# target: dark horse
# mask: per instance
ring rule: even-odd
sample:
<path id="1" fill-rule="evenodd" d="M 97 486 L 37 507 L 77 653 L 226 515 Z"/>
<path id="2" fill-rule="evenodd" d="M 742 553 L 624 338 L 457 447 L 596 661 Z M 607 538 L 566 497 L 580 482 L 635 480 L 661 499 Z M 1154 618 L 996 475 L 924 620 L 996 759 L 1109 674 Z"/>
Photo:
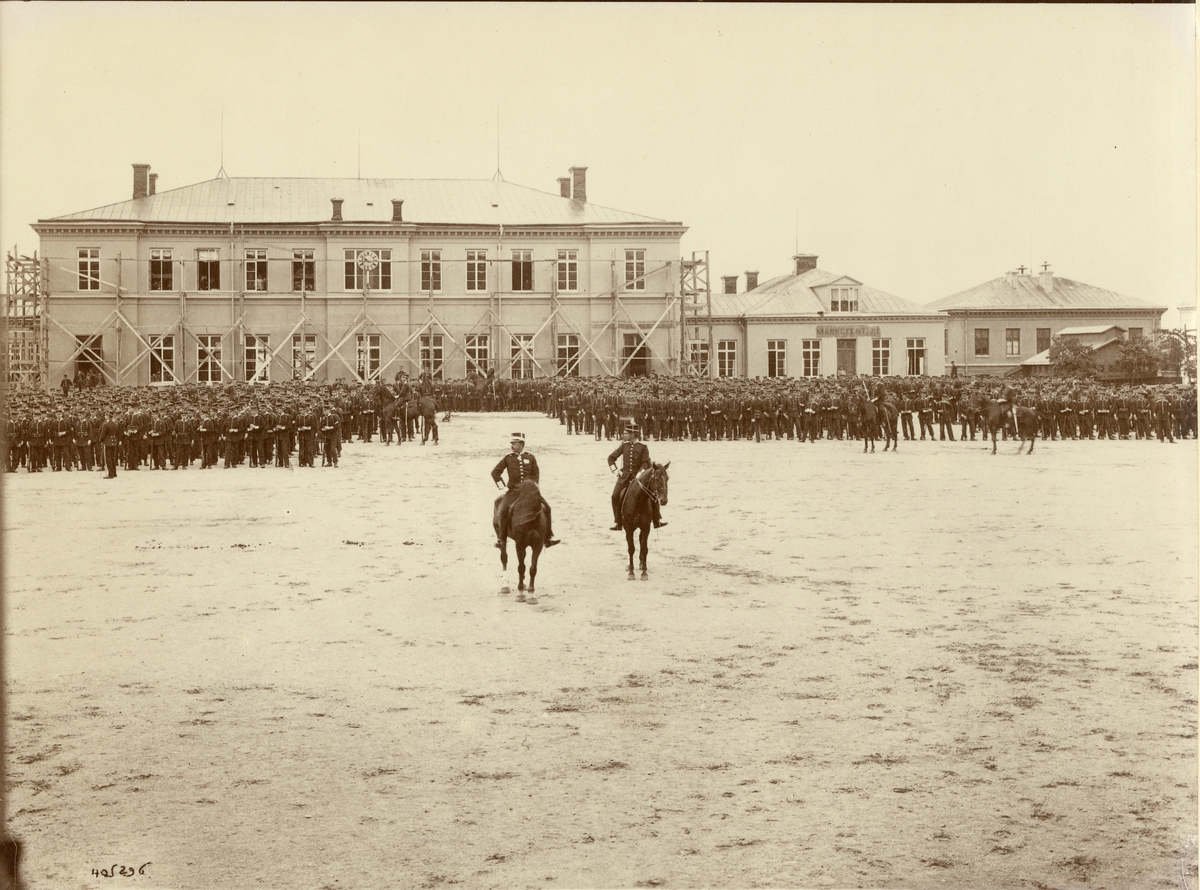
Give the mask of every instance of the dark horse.
<path id="1" fill-rule="evenodd" d="M 629 556 L 628 579 L 634 580 L 634 532 L 639 531 L 639 562 L 642 580 L 648 580 L 647 565 L 648 538 L 653 516 L 653 502 L 657 501 L 661 505 L 666 505 L 668 500 L 668 464 L 652 463 L 651 469 L 645 470 L 630 481 L 623 498 L 621 512 L 621 523 L 625 532 Z"/>
<path id="2" fill-rule="evenodd" d="M 997 430 L 1002 429 L 1012 417 L 1011 406 L 997 402 L 985 397 L 981 394 L 977 394 L 971 403 L 972 409 L 977 410 L 981 419 L 985 438 L 990 435 L 993 446 L 992 454 L 997 454 Z M 1016 422 L 1015 438 L 1019 437 L 1018 453 L 1022 450 L 1027 436 L 1029 440 L 1028 454 L 1032 454 L 1039 427 L 1039 419 L 1036 409 L 1019 406 L 1015 408 Z"/>
<path id="3" fill-rule="evenodd" d="M 885 453 L 890 447 L 894 453 L 898 450 L 898 411 L 895 405 L 882 401 L 877 404 L 869 399 L 865 392 L 855 394 L 855 402 L 858 412 L 860 430 L 864 443 L 864 453 L 867 453 L 868 442 L 873 453 L 877 436 L 881 429 L 885 442 Z"/>
<path id="4" fill-rule="evenodd" d="M 412 441 L 414 437 L 413 427 L 419 414 L 418 402 L 414 396 L 406 400 L 389 394 L 382 397 L 377 407 L 381 426 L 381 435 L 385 435 L 385 441 L 389 446 L 394 432 L 400 445 L 406 440 Z"/>
<path id="5" fill-rule="evenodd" d="M 500 554 L 502 569 L 507 570 L 508 561 L 507 540 L 512 538 L 518 559 L 518 602 L 538 603 L 534 593 L 539 556 L 548 538 L 549 523 L 537 483 L 526 479 L 516 486 L 510 508 L 507 533 Z M 500 533 L 500 505 L 503 500 L 502 496 L 495 500 L 493 523 L 498 538 Z M 525 592 L 526 550 L 530 550 L 528 597 Z"/>

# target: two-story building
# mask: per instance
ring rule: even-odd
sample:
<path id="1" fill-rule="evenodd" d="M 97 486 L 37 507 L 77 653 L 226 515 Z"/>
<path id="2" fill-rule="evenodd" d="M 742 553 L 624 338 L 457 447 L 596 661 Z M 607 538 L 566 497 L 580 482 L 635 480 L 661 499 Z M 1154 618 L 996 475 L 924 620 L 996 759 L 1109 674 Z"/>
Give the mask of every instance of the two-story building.
<path id="1" fill-rule="evenodd" d="M 944 347 L 948 362 L 954 362 L 960 374 L 1001 376 L 1020 372 L 1023 362 L 1049 350 L 1053 339 L 1065 329 L 1081 328 L 1106 330 L 1117 325 L 1131 337 L 1148 336 L 1159 329 L 1164 308 L 1105 289 L 1054 275 L 1046 265 L 1036 276 L 1024 268 L 928 304 L 928 309 L 943 312 L 947 317 Z"/>
<path id="2" fill-rule="evenodd" d="M 679 364 L 678 261 L 683 224 L 604 207 L 587 201 L 585 167 L 573 167 L 554 194 L 501 180 L 221 178 L 160 192 L 147 164 L 135 164 L 131 199 L 39 222 L 49 384 L 86 369 L 98 371 L 111 383 L 140 384 L 259 382 L 281 379 L 374 379 L 427 370 L 436 377 L 461 377 L 472 371 L 516 378 L 553 375 L 673 373 Z"/>
<path id="3" fill-rule="evenodd" d="M 716 377 L 778 377 L 854 376 L 858 374 L 915 376 L 942 374 L 944 315 L 868 285 L 852 277 L 819 269 L 816 255 L 799 254 L 794 257 L 794 272 L 757 284 L 757 272 L 747 272 L 747 291 L 736 294 L 736 276 L 725 276 L 725 292 L 712 294 L 712 336 L 716 358 Z"/>

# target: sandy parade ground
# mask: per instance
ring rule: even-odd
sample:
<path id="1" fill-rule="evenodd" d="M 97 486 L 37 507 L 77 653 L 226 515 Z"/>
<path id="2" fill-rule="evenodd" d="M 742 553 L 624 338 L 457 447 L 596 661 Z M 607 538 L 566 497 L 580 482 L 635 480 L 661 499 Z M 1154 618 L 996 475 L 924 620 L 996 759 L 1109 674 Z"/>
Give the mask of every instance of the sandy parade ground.
<path id="1" fill-rule="evenodd" d="M 648 581 L 626 581 L 624 537 L 610 531 L 608 443 L 573 435 L 546 416 L 469 414 L 442 425 L 440 446 L 347 444 L 339 468 L 121 472 L 9 474 L 4 479 L 11 833 L 23 842 L 29 887 L 746 887 L 1195 888 L 1197 883 L 1197 442 L 1039 442 L 1032 456 L 1016 456 L 1014 443 L 902 442 L 898 454 L 863 455 L 857 442 L 648 442 L 653 459 L 670 462 L 669 526 L 652 534 Z M 491 535 L 492 469 L 516 429 L 527 434 L 563 544 L 542 554 L 536 606 L 516 602 L 515 571 L 502 577 Z"/>

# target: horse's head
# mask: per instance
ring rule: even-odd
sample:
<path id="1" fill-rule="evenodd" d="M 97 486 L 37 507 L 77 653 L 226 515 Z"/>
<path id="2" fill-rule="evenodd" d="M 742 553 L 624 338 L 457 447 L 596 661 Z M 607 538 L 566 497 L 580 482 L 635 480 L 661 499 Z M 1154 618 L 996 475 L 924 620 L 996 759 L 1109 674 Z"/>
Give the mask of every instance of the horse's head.
<path id="1" fill-rule="evenodd" d="M 653 463 L 649 476 L 649 482 L 648 487 L 662 506 L 668 504 L 668 487 L 669 477 L 668 473 L 669 461 L 665 464 Z"/>

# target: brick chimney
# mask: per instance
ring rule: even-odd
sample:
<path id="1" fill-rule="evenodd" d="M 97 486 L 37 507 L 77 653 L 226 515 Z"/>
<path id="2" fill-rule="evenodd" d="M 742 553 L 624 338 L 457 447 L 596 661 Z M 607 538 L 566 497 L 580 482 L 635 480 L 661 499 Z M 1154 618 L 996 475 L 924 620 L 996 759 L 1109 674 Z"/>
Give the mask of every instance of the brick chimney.
<path id="1" fill-rule="evenodd" d="M 570 168 L 570 172 L 572 177 L 572 198 L 582 202 L 586 202 L 586 173 L 587 167 L 577 167 Z"/>
<path id="2" fill-rule="evenodd" d="M 737 292 L 738 275 L 726 275 L 722 277 L 724 294 L 736 294 Z"/>
<path id="3" fill-rule="evenodd" d="M 560 187 L 560 196 L 566 198 L 571 198 L 571 177 L 562 177 L 557 180 Z"/>
<path id="4" fill-rule="evenodd" d="M 391 201 L 393 209 L 392 218 L 392 222 L 402 222 L 403 220 L 402 213 L 403 199 L 392 199 Z"/>
<path id="5" fill-rule="evenodd" d="M 745 272 L 746 278 L 746 288 L 747 292 L 754 290 L 758 284 L 758 270 L 748 270 Z"/>
<path id="6" fill-rule="evenodd" d="M 331 219 L 334 221 L 342 221 L 342 207 L 344 199 L 340 198 L 331 198 L 332 208 L 332 215 Z"/>
<path id="7" fill-rule="evenodd" d="M 1010 270 L 1005 273 L 1006 282 L 1010 285 L 1015 285 L 1016 281 L 1017 274 L 1015 270 Z"/>
<path id="8" fill-rule="evenodd" d="M 150 173 L 148 179 L 148 195 L 152 196 L 156 194 L 156 181 L 158 177 L 158 173 Z"/>
<path id="9" fill-rule="evenodd" d="M 134 175 L 133 186 L 133 199 L 145 197 L 148 195 L 148 180 L 150 164 L 133 164 Z"/>
<path id="10" fill-rule="evenodd" d="M 799 275 L 807 271 L 815 269 L 817 265 L 818 256 L 809 254 L 797 254 L 792 257 L 795 263 L 795 274 Z"/>

